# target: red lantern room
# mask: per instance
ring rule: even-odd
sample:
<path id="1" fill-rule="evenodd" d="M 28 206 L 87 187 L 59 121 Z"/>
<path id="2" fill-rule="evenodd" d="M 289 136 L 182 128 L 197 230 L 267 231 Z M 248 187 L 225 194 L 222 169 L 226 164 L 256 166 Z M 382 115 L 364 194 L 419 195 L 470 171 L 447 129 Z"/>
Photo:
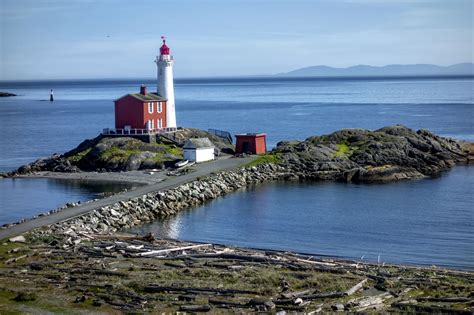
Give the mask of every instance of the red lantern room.
<path id="1" fill-rule="evenodd" d="M 160 54 L 163 55 L 168 55 L 170 54 L 170 50 L 168 46 L 166 45 L 166 41 L 163 36 L 162 39 L 163 37 L 163 43 L 161 47 L 160 48 Z"/>

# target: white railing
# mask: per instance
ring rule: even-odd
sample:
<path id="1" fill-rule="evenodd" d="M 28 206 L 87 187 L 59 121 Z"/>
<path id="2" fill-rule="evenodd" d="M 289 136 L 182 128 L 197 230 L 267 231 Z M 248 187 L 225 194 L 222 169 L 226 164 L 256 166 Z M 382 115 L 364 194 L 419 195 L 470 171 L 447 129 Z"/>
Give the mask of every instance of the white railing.
<path id="1" fill-rule="evenodd" d="M 170 133 L 174 132 L 178 129 L 174 127 L 168 127 L 170 128 L 148 129 L 138 129 L 134 128 L 128 129 L 123 129 L 107 128 L 103 129 L 102 134 L 105 135 L 117 136 L 126 135 L 146 135 L 159 134 Z"/>

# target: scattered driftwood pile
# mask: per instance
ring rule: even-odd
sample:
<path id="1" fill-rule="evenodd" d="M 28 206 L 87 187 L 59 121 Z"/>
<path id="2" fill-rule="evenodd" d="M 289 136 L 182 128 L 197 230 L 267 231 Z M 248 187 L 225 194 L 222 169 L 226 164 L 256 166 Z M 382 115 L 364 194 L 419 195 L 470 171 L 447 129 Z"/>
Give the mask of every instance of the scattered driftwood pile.
<path id="1" fill-rule="evenodd" d="M 4 267 L 0 269 L 0 289 L 19 294 L 17 290 L 27 290 L 15 281 L 19 274 L 25 283 L 30 283 L 27 292 L 34 291 L 38 301 L 46 298 L 50 304 L 56 298 L 62 301 L 72 301 L 74 307 L 107 311 L 118 309 L 125 311 L 164 311 L 201 312 L 225 310 L 240 311 L 264 311 L 268 312 L 291 311 L 310 313 L 341 311 L 359 312 L 380 311 L 472 313 L 474 302 L 472 294 L 474 283 L 474 274 L 434 269 L 367 264 L 349 261 L 341 261 L 286 252 L 266 251 L 228 247 L 220 245 L 191 243 L 172 240 L 155 240 L 153 235 L 140 236 L 126 235 L 85 235 L 81 242 L 68 244 L 56 239 L 24 245 L 19 249 L 9 251 L 2 260 Z"/>

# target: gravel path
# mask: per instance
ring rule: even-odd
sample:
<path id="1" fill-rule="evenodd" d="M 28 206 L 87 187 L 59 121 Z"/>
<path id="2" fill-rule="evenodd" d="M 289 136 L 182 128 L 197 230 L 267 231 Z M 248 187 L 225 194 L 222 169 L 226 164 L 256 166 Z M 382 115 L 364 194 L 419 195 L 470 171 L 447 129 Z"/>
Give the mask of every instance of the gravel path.
<path id="1" fill-rule="evenodd" d="M 15 178 L 42 178 L 65 179 L 88 181 L 109 182 L 115 182 L 135 184 L 143 184 L 147 185 L 159 183 L 167 178 L 166 174 L 168 170 L 145 171 L 141 170 L 141 171 L 111 172 L 104 173 L 94 172 L 65 173 L 59 172 L 42 171 L 29 174 L 15 176 Z"/>
<path id="2" fill-rule="evenodd" d="M 225 157 L 218 160 L 197 165 L 192 167 L 197 171 L 176 177 L 168 177 L 163 181 L 136 188 L 136 189 L 120 193 L 112 196 L 54 213 L 50 215 L 27 221 L 0 231 L 0 240 L 20 234 L 39 227 L 52 224 L 78 216 L 82 215 L 88 212 L 101 207 L 121 201 L 123 201 L 155 191 L 169 189 L 195 180 L 199 177 L 208 175 L 212 172 L 218 172 L 224 170 L 233 169 L 245 165 L 256 157 L 252 157 L 241 158 Z M 107 173 L 98 174 L 105 177 L 110 175 Z"/>

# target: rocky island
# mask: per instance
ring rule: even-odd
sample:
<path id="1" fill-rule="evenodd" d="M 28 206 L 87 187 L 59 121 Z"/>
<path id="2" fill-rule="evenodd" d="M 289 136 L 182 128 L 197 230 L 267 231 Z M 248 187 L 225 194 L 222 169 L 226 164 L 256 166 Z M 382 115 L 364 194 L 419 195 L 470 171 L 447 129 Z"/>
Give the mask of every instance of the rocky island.
<path id="1" fill-rule="evenodd" d="M 462 141 L 437 136 L 427 130 L 414 131 L 404 126 L 391 126 L 372 131 L 361 129 L 346 129 L 327 135 L 311 137 L 304 141 L 280 142 L 272 153 L 279 164 L 300 179 L 323 180 L 362 181 L 364 182 L 387 181 L 405 179 L 413 179 L 434 175 L 460 163 L 471 163 L 474 159 L 474 144 Z"/>
<path id="2" fill-rule="evenodd" d="M 426 130 L 415 131 L 402 126 L 392 126 L 376 130 L 346 129 L 327 135 L 311 137 L 303 141 L 283 141 L 267 154 L 254 159 L 243 168 L 214 173 L 163 191 L 154 191 L 109 204 L 75 217 L 33 230 L 21 236 L 7 240 L 0 246 L 1 266 L 0 302 L 11 311 L 20 310 L 25 304 L 33 311 L 74 309 L 91 312 L 222 311 L 286 311 L 309 312 L 351 311 L 427 312 L 470 314 L 473 310 L 473 273 L 432 267 L 400 266 L 341 260 L 285 252 L 252 250 L 218 245 L 154 239 L 153 235 L 140 236 L 123 234 L 125 229 L 171 215 L 196 206 L 246 186 L 273 180 L 328 180 L 366 182 L 379 182 L 419 178 L 435 175 L 458 164 L 473 162 L 474 144 L 437 136 Z M 169 142 L 164 139 L 156 144 L 142 144 L 133 139 L 96 138 L 84 142 L 77 148 L 62 155 L 56 155 L 22 167 L 6 176 L 20 176 L 46 170 L 74 173 L 92 171 L 108 172 L 155 167 L 167 167 L 180 156 L 179 138 Z M 210 138 L 223 151 L 232 152 L 232 146 Z M 202 131 L 183 130 L 179 137 L 185 138 Z M 19 275 L 26 280 L 19 284 L 16 280 Z"/>
<path id="3" fill-rule="evenodd" d="M 7 92 L 1 92 L 0 90 L 0 97 L 8 97 L 17 96 L 16 94 Z"/>
<path id="4" fill-rule="evenodd" d="M 281 141 L 272 151 L 258 159 L 254 164 L 273 164 L 278 166 L 281 172 L 288 173 L 286 179 L 356 181 L 361 182 L 389 181 L 405 179 L 413 179 L 435 175 L 460 163 L 471 163 L 474 159 L 474 144 L 438 136 L 427 130 L 414 131 L 406 127 L 397 125 L 383 128 L 373 131 L 362 129 L 345 129 L 326 135 L 311 137 L 303 141 Z M 233 154 L 233 146 L 223 139 L 198 129 L 180 129 L 175 135 L 173 140 L 163 137 L 153 144 L 148 144 L 138 140 L 124 137 L 118 138 L 99 136 L 91 140 L 86 140 L 76 148 L 61 155 L 57 154 L 45 159 L 40 159 L 3 176 L 14 176 L 43 171 L 64 172 L 113 172 L 172 167 L 174 163 L 182 158 L 181 147 L 185 140 L 194 137 L 208 137 L 217 148 L 225 153 Z"/>
<path id="5" fill-rule="evenodd" d="M 47 158 L 43 158 L 19 168 L 15 171 L 3 175 L 12 176 L 29 174 L 44 171 L 71 173 L 84 172 L 116 172 L 140 170 L 172 168 L 175 162 L 183 159 L 182 146 L 186 139 L 208 137 L 218 149 L 225 153 L 233 154 L 233 147 L 229 142 L 202 130 L 191 128 L 181 128 L 170 137 L 158 136 L 155 143 L 147 143 L 130 137 L 113 137 L 100 135 L 93 139 L 86 139 L 75 148 L 63 154 L 55 154 Z"/>

